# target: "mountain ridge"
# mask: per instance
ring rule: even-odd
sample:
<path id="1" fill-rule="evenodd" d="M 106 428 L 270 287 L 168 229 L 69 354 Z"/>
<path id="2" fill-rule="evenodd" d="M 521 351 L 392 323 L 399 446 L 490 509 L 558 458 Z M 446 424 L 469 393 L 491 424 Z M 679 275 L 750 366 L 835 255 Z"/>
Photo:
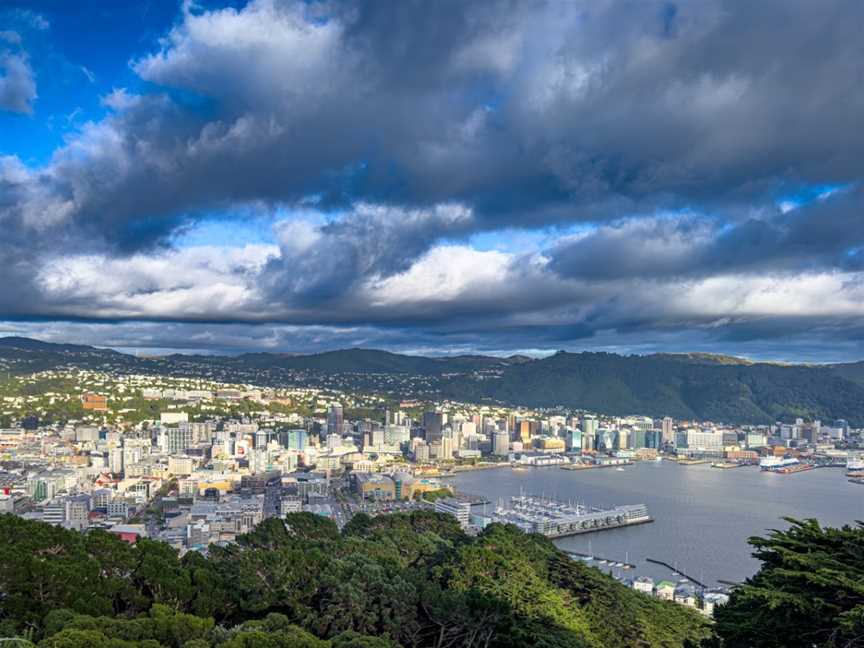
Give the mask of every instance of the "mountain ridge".
<path id="1" fill-rule="evenodd" d="M 215 371 L 226 381 L 280 385 L 312 380 L 316 376 L 343 376 L 342 385 L 359 390 L 369 389 L 403 397 L 406 391 L 393 391 L 393 378 L 423 377 L 422 391 L 406 395 L 477 402 L 496 402 L 533 407 L 583 409 L 611 415 L 641 414 L 736 423 L 766 423 L 797 418 L 829 420 L 844 418 L 854 425 L 864 425 L 864 362 L 817 365 L 757 362 L 732 356 L 700 353 L 625 355 L 603 352 L 560 352 L 540 358 L 486 356 L 482 355 L 434 356 L 409 355 L 374 349 L 356 348 L 309 354 L 254 353 L 210 356 L 177 354 L 155 358 L 142 358 L 108 349 L 78 345 L 53 344 L 27 338 L 0 338 L 0 360 L 6 369 L 19 373 L 69 366 L 187 375 Z M 421 389 L 413 384 L 406 389 Z"/>

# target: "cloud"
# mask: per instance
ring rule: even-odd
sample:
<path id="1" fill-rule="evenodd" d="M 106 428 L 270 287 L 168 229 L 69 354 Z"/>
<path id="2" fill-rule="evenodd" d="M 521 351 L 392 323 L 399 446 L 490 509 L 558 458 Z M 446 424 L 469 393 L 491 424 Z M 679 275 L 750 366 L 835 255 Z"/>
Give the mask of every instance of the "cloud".
<path id="1" fill-rule="evenodd" d="M 726 8 L 714 2 L 685 5 L 670 13 L 667 3 L 641 3 L 635 11 L 615 3 L 435 3 L 431 6 L 396 3 L 350 7 L 258 0 L 240 8 L 187 12 L 163 41 L 161 50 L 132 62 L 134 71 L 146 82 L 205 98 L 207 110 L 191 108 L 165 96 L 148 95 L 81 133 L 46 171 L 58 177 L 58 193 L 76 179 L 78 193 L 93 193 L 96 176 L 105 203 L 121 203 L 115 221 L 168 215 L 162 222 L 177 227 L 178 214 L 248 201 L 296 202 L 315 195 L 323 209 L 342 209 L 358 201 L 418 208 L 456 202 L 473 209 L 483 227 L 544 225 L 701 201 L 710 205 L 751 202 L 801 182 L 846 182 L 857 176 L 863 140 L 856 107 L 864 100 L 856 72 L 864 46 L 851 30 L 862 8 L 852 2 L 832 13 L 804 3 L 762 3 L 758 9 Z M 94 170 L 121 152 L 124 172 L 107 181 Z M 89 219 L 91 204 L 84 200 L 75 215 Z M 813 42 L 805 55 L 792 43 Z M 100 143 L 93 140 L 95 132 L 111 136 Z"/>
<path id="2" fill-rule="evenodd" d="M 704 217 L 688 213 L 662 217 L 629 219 L 607 225 L 573 239 L 561 241 L 549 251 L 550 268 L 562 276 L 587 279 L 638 277 L 660 279 L 702 277 L 727 273 L 792 273 L 829 269 L 860 270 L 861 251 L 864 247 L 864 229 L 861 225 L 861 215 L 864 210 L 864 189 L 858 187 L 835 192 L 792 209 L 780 207 L 725 220 Z"/>
<path id="3" fill-rule="evenodd" d="M 0 51 L 0 110 L 27 114 L 31 114 L 33 109 L 32 105 L 37 97 L 35 77 L 26 55 Z"/>
<path id="4" fill-rule="evenodd" d="M 0 316 L 188 321 L 193 329 L 208 321 L 230 326 L 313 327 L 324 346 L 344 334 L 346 343 L 385 341 L 405 349 L 447 344 L 488 348 L 602 344 L 644 336 L 710 345 L 719 340 L 770 339 L 771 335 L 817 335 L 853 340 L 864 258 L 861 175 L 864 41 L 857 35 L 864 4 L 839 0 L 827 6 L 795 1 L 668 3 L 567 2 L 312 3 L 253 0 L 241 8 L 198 9 L 188 3 L 158 47 L 130 62 L 140 82 L 103 96 L 104 119 L 81 123 L 45 165 L 27 166 L 15 155 L 0 159 L 0 261 L 15 280 L 0 289 Z M 178 236 L 210 218 L 242 219 L 251 211 L 273 222 L 272 246 L 173 248 Z M 0 106 L 30 112 L 37 90 L 26 56 L 9 50 L 0 82 Z M 537 241 L 563 233 L 553 245 L 495 252 L 473 249 L 467 241 L 516 233 Z M 821 197 L 794 198 L 800 191 L 827 186 L 845 188 Z"/>
<path id="5" fill-rule="evenodd" d="M 409 270 L 418 258 L 438 239 L 450 235 L 457 235 L 473 226 L 473 216 L 470 210 L 458 205 L 443 205 L 427 210 L 409 210 L 365 204 L 360 204 L 339 219 L 320 226 L 311 226 L 307 223 L 295 221 L 281 222 L 277 227 L 281 255 L 270 260 L 262 273 L 261 280 L 272 297 L 285 303 L 300 305 L 318 305 L 335 300 L 357 289 L 363 282 L 389 277 Z"/>

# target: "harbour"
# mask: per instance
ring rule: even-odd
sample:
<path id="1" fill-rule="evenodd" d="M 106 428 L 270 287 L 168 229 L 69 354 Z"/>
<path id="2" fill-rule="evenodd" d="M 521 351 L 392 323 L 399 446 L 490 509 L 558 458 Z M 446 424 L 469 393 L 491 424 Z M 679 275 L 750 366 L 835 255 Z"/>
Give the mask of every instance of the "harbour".
<path id="1" fill-rule="evenodd" d="M 550 538 L 558 538 L 607 530 L 615 528 L 652 522 L 645 504 L 625 505 L 606 508 L 592 507 L 577 503 L 565 502 L 543 497 L 520 495 L 510 497 L 508 507 L 501 503 L 490 516 L 480 516 L 484 521 L 484 525 L 492 523 L 513 524 L 527 533 L 538 533 Z"/>
<path id="2" fill-rule="evenodd" d="M 636 463 L 623 472 L 602 470 L 563 471 L 502 470 L 483 473 L 466 473 L 453 478 L 452 484 L 460 491 L 480 495 L 493 502 L 526 492 L 547 494 L 555 500 L 588 502 L 601 508 L 644 502 L 654 523 L 611 528 L 598 533 L 567 535 L 553 540 L 563 550 L 588 556 L 619 557 L 601 566 L 598 559 L 587 563 L 620 575 L 616 563 L 626 562 L 634 566 L 627 572 L 659 579 L 676 578 L 666 566 L 647 562 L 649 557 L 682 570 L 708 586 L 742 582 L 759 567 L 746 540 L 789 525 L 782 518 L 818 518 L 823 525 L 842 526 L 864 518 L 864 490 L 846 480 L 844 468 L 810 470 L 787 479 L 748 465 L 736 470 L 716 470 L 707 463 L 680 468 L 672 461 Z"/>

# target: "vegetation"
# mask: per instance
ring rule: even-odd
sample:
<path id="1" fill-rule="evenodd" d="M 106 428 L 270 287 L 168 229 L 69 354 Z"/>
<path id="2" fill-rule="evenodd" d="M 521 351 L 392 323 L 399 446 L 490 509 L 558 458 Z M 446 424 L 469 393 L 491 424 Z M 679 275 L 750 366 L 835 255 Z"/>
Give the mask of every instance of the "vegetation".
<path id="1" fill-rule="evenodd" d="M 716 612 L 717 645 L 768 648 L 783 646 L 790 648 L 855 648 L 864 646 L 864 526 L 859 522 L 856 527 L 822 528 L 815 520 L 799 521 L 789 519 L 791 527 L 784 531 L 774 531 L 766 538 L 751 538 L 750 542 L 756 549 L 754 555 L 764 563 L 756 575 L 734 591 L 729 603 Z"/>
<path id="2" fill-rule="evenodd" d="M 791 421 L 798 417 L 828 421 L 838 418 L 848 419 L 853 426 L 864 425 L 864 382 L 857 382 L 851 365 L 795 366 L 758 363 L 733 362 L 728 358 L 682 355 L 624 356 L 606 353 L 560 353 L 548 358 L 508 366 L 495 380 L 475 380 L 458 376 L 442 388 L 444 395 L 459 395 L 463 400 L 488 398 L 535 407 L 564 406 L 611 414 L 634 414 L 739 423 L 772 423 L 778 420 Z"/>
<path id="3" fill-rule="evenodd" d="M 451 488 L 443 487 L 438 489 L 420 492 L 415 493 L 416 498 L 431 502 L 434 502 L 439 499 L 453 497 L 453 492 Z"/>
<path id="4" fill-rule="evenodd" d="M 82 534 L 6 515 L 0 517 L 0 636 L 24 636 L 42 648 L 104 647 L 125 648 L 289 647 L 293 648 L 500 647 L 608 647 L 693 645 L 708 636 L 711 628 L 695 612 L 630 591 L 598 571 L 566 557 L 545 538 L 522 534 L 516 528 L 493 525 L 477 538 L 466 537 L 452 518 L 423 511 L 379 517 L 357 516 L 341 532 L 328 520 L 305 513 L 267 521 L 233 545 L 212 548 L 206 557 L 192 551 L 181 558 L 168 545 L 144 539 L 131 546 L 100 530 Z"/>
<path id="5" fill-rule="evenodd" d="M 453 398 L 463 401 L 494 401 L 536 407 L 562 406 L 616 415 L 639 414 L 740 423 L 768 423 L 800 417 L 828 421 L 844 417 L 854 426 L 864 426 L 864 363 L 829 365 L 779 365 L 706 354 L 626 356 L 604 353 L 559 353 L 544 359 L 469 357 L 427 358 L 370 350 L 356 349 L 309 355 L 292 355 L 260 353 L 229 357 L 211 356 L 171 356 L 163 358 L 140 358 L 111 351 L 68 345 L 54 345 L 18 338 L 0 338 L 0 374 L 21 375 L 50 368 L 73 367 L 119 373 L 138 373 L 180 377 L 208 377 L 214 380 L 272 385 L 298 384 L 380 395 L 385 398 Z M 246 401 L 223 406 L 225 411 L 238 415 L 256 410 L 259 406 Z M 148 414 L 146 406 L 132 402 L 125 420 L 135 422 Z"/>

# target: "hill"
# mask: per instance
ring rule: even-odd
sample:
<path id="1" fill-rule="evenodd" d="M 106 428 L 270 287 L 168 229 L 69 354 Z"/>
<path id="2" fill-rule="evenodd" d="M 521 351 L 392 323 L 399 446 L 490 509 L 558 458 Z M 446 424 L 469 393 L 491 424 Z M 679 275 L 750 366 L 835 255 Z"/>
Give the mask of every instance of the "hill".
<path id="1" fill-rule="evenodd" d="M 724 361 L 671 355 L 626 356 L 604 353 L 560 353 L 551 357 L 508 367 L 497 380 L 474 381 L 467 379 L 452 381 L 445 392 L 454 396 L 461 393 L 472 398 L 484 397 L 538 407 L 568 406 L 612 414 L 640 414 L 744 423 L 767 423 L 799 417 L 827 421 L 845 417 L 855 425 L 864 425 L 864 383 L 849 365 L 786 365 Z"/>
<path id="2" fill-rule="evenodd" d="M 538 360 L 515 355 L 507 358 L 476 355 L 430 357 L 400 354 L 371 349 L 350 349 L 311 354 L 252 353 L 233 356 L 172 355 L 159 358 L 143 358 L 87 346 L 51 344 L 23 338 L 0 338 L 0 371 L 23 373 L 65 366 L 118 371 L 148 372 L 186 376 L 205 375 L 228 382 L 247 382 L 265 385 L 319 384 L 335 385 L 331 379 L 339 376 L 338 388 L 372 390 L 400 397 L 444 397 L 467 401 L 493 401 L 536 407 L 567 407 L 617 415 L 638 414 L 741 423 L 768 423 L 800 417 L 828 421 L 844 417 L 854 426 L 864 426 L 864 362 L 828 365 L 802 365 L 763 363 L 713 354 L 664 354 L 623 356 L 609 353 L 560 353 Z"/>
<path id="3" fill-rule="evenodd" d="M 0 514 L 0 588 L 0 637 L 28 633 L 43 648 L 89 647 L 94 648 L 235 648 L 246 647 L 305 648 L 440 648 L 447 645 L 469 648 L 635 648 L 645 646 L 676 648 L 694 644 L 711 633 L 708 625 L 696 612 L 640 594 L 596 570 L 568 557 L 543 536 L 525 535 L 513 526 L 490 525 L 478 538 L 464 534 L 453 517 L 423 511 L 372 518 L 360 514 L 340 531 L 332 521 L 304 512 L 267 520 L 235 544 L 210 547 L 207 556 L 192 551 L 181 557 L 170 546 L 143 538 L 133 547 L 101 530 L 84 534 Z"/>

